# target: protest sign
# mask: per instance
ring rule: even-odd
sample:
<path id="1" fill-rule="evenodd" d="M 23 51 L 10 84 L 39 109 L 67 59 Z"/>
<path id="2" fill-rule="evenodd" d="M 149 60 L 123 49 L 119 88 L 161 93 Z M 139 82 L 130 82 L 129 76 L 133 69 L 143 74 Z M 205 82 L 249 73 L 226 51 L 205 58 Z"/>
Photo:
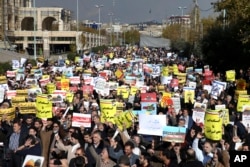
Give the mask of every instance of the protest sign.
<path id="1" fill-rule="evenodd" d="M 22 114 L 36 114 L 37 110 L 36 112 L 36 103 L 34 102 L 27 102 L 23 103 L 18 103 L 18 105 L 17 105 L 19 109 L 19 112 Z"/>
<path id="2" fill-rule="evenodd" d="M 250 105 L 250 95 L 239 95 L 237 105 L 237 111 L 239 112 L 243 112 L 243 106 L 246 105 Z"/>
<path id="3" fill-rule="evenodd" d="M 52 118 L 52 102 L 48 99 L 48 95 L 38 95 L 36 99 L 36 106 L 37 112 L 36 116 L 39 118 Z"/>
<path id="4" fill-rule="evenodd" d="M 199 124 L 200 123 L 202 123 L 204 125 L 205 112 L 204 108 L 199 108 L 197 107 L 193 109 L 193 112 L 192 117 L 193 121 Z"/>
<path id="5" fill-rule="evenodd" d="M 183 88 L 184 94 L 184 103 L 189 103 L 191 101 L 193 103 L 194 103 L 195 95 L 194 88 L 189 87 L 185 87 Z"/>
<path id="6" fill-rule="evenodd" d="M 141 112 L 145 114 L 154 115 L 158 114 L 157 113 L 157 103 L 155 102 L 141 102 Z"/>
<path id="7" fill-rule="evenodd" d="M 46 85 L 47 91 L 48 94 L 52 94 L 56 89 L 56 85 L 53 83 L 49 83 Z"/>
<path id="8" fill-rule="evenodd" d="M 91 85 L 84 85 L 83 84 L 82 89 L 84 95 L 88 95 L 93 93 L 93 86 Z"/>
<path id="9" fill-rule="evenodd" d="M 2 119 L 3 115 L 6 115 L 7 116 L 7 120 L 13 120 L 15 117 L 15 109 L 13 106 L 12 108 L 0 109 L 0 119 Z"/>
<path id="10" fill-rule="evenodd" d="M 65 90 L 68 91 L 69 89 L 69 82 L 70 80 L 65 78 L 63 79 L 61 79 L 61 90 Z"/>
<path id="11" fill-rule="evenodd" d="M 119 113 L 116 117 L 115 115 L 114 121 L 115 119 L 115 123 L 120 130 L 122 130 L 125 125 L 126 128 L 130 128 L 133 124 L 134 116 L 131 111 L 126 111 L 121 113 Z"/>
<path id="12" fill-rule="evenodd" d="M 167 126 L 166 125 L 166 116 L 164 115 L 155 115 L 139 114 L 139 123 L 140 121 L 139 127 L 138 134 L 153 135 L 158 136 L 162 136 L 163 132 L 163 127 Z"/>
<path id="13" fill-rule="evenodd" d="M 72 126 L 75 127 L 80 127 L 82 126 L 86 128 L 90 128 L 91 126 L 91 114 L 75 113 L 73 113 L 72 122 Z"/>
<path id="14" fill-rule="evenodd" d="M 111 122 L 114 123 L 114 119 L 116 112 L 116 102 L 112 99 L 100 99 L 100 104 L 101 118 L 101 122 L 103 123 L 107 122 Z"/>
<path id="15" fill-rule="evenodd" d="M 209 139 L 214 140 L 216 141 L 221 140 L 222 136 L 222 118 L 220 117 L 220 113 L 218 112 L 208 112 L 210 111 L 206 112 L 205 119 L 205 136 Z"/>
<path id="16" fill-rule="evenodd" d="M 230 70 L 226 71 L 226 81 L 229 81 L 227 82 L 231 81 L 235 81 L 235 78 L 236 74 L 235 70 Z"/>
<path id="17" fill-rule="evenodd" d="M 125 86 L 121 86 L 117 88 L 117 95 L 121 95 L 124 99 L 128 99 L 130 92 L 130 91 L 129 87 Z"/>
<path id="18" fill-rule="evenodd" d="M 184 143 L 185 141 L 186 132 L 186 128 L 184 127 L 167 126 L 164 126 L 163 129 L 162 141 L 170 142 L 179 143 Z"/>
<path id="19" fill-rule="evenodd" d="M 157 102 L 156 93 L 141 93 L 141 102 Z"/>

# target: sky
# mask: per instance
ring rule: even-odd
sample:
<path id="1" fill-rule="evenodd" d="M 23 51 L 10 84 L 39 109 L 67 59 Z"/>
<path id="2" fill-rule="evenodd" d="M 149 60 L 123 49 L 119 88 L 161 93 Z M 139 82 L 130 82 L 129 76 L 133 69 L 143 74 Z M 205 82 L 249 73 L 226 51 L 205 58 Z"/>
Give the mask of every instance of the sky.
<path id="1" fill-rule="evenodd" d="M 194 5 L 194 0 L 78 0 L 78 15 L 79 21 L 83 20 L 87 20 L 91 21 L 98 22 L 99 18 L 99 10 L 94 5 L 104 5 L 100 10 L 101 17 L 100 18 L 101 22 L 105 23 L 110 22 L 111 17 L 110 17 L 109 13 L 113 13 L 113 21 L 124 23 L 135 23 L 148 21 L 155 20 L 160 22 L 165 19 L 173 15 L 182 15 L 182 10 L 177 7 L 186 7 L 186 9 L 183 9 L 183 14 L 189 14 L 192 9 Z M 61 7 L 69 10 L 73 12 L 72 15 L 73 19 L 76 19 L 77 13 L 77 0 L 35 0 L 36 7 Z M 211 2 L 215 2 L 218 0 L 197 0 L 199 7 L 201 10 L 201 17 L 216 16 L 212 8 Z"/>

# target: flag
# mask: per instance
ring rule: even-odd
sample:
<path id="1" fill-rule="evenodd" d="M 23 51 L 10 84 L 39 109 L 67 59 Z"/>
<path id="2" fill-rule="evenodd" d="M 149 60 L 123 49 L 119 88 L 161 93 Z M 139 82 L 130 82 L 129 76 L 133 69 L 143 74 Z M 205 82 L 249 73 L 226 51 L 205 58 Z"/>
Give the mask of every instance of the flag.
<path id="1" fill-rule="evenodd" d="M 150 7 L 149 13 L 151 14 L 151 9 Z"/>

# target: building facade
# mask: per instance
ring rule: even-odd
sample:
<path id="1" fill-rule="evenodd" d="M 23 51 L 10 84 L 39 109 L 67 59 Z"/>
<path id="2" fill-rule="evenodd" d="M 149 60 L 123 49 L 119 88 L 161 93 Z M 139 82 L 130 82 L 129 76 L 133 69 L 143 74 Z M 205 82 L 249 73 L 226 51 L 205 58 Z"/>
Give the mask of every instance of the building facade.
<path id="1" fill-rule="evenodd" d="M 34 0 L 1 0 L 0 19 L 1 35 L 6 37 L 2 39 L 7 39 L 18 48 L 22 50 L 37 50 L 33 54 L 39 53 L 42 51 L 43 55 L 46 57 L 52 54 L 65 52 L 70 50 L 70 45 L 76 45 L 76 48 L 78 51 L 88 49 L 92 47 L 98 46 L 98 42 L 99 38 L 98 34 L 94 34 L 85 32 L 72 31 L 72 27 L 71 12 L 62 8 L 56 7 L 35 7 Z M 82 34 L 85 36 L 85 41 L 82 45 L 81 38 Z M 103 44 L 106 38 L 102 37 L 100 38 L 101 44 Z"/>

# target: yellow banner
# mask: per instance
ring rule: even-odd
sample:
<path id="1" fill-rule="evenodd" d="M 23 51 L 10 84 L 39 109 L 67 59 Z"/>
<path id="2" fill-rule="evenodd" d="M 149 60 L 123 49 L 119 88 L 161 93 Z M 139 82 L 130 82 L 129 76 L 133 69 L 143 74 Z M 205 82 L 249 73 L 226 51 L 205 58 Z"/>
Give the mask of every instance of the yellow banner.
<path id="1" fill-rule="evenodd" d="M 50 75 L 42 75 L 42 79 L 49 79 L 50 77 Z"/>
<path id="2" fill-rule="evenodd" d="M 0 76 L 0 84 L 6 84 L 7 83 L 7 79 L 6 76 Z"/>
<path id="3" fill-rule="evenodd" d="M 28 89 L 23 89 L 25 90 L 16 90 L 16 96 L 23 96 L 27 97 L 28 95 Z"/>
<path id="4" fill-rule="evenodd" d="M 65 90 L 68 91 L 69 89 L 69 81 L 70 83 L 69 79 L 61 79 L 61 90 Z"/>
<path id="5" fill-rule="evenodd" d="M 226 71 L 226 81 L 235 81 L 235 74 L 236 76 L 235 70 L 228 70 L 230 71 Z"/>
<path id="6" fill-rule="evenodd" d="M 163 94 L 162 98 L 160 102 L 161 107 L 166 107 L 168 104 L 169 106 L 168 102 L 170 98 L 171 100 L 172 94 L 168 92 L 163 92 Z"/>
<path id="7" fill-rule="evenodd" d="M 123 76 L 123 71 L 119 69 L 117 69 L 115 73 L 115 76 L 119 79 L 121 79 Z"/>
<path id="8" fill-rule="evenodd" d="M 206 138 L 217 141 L 222 139 L 222 123 L 223 119 L 221 118 L 219 113 L 217 112 L 206 112 L 205 119 L 205 125 L 204 123 L 205 129 L 205 134 Z"/>
<path id="9" fill-rule="evenodd" d="M 167 66 L 163 66 L 165 67 L 162 67 L 162 76 L 169 76 L 169 68 Z"/>
<path id="10" fill-rule="evenodd" d="M 179 81 L 179 83 L 185 83 L 186 81 L 186 73 L 175 73 L 176 76 L 177 74 L 177 78 Z"/>
<path id="11" fill-rule="evenodd" d="M 173 66 L 173 70 L 174 74 L 180 73 L 179 72 L 179 70 L 177 64 L 174 64 Z"/>
<path id="12" fill-rule="evenodd" d="M 190 100 L 192 103 L 194 103 L 195 95 L 195 94 L 194 90 L 184 90 L 184 103 L 189 103 Z"/>
<path id="13" fill-rule="evenodd" d="M 158 87 L 158 91 L 164 93 L 165 91 L 165 86 L 163 85 L 159 85 Z"/>
<path id="14" fill-rule="evenodd" d="M 56 85 L 53 83 L 48 83 L 46 86 L 48 95 L 49 94 L 53 94 L 53 93 L 56 89 Z"/>
<path id="15" fill-rule="evenodd" d="M 222 114 L 224 115 L 223 118 L 223 123 L 224 125 L 228 125 L 230 122 L 229 115 L 229 111 L 230 110 L 226 109 L 221 110 L 225 113 Z"/>
<path id="16" fill-rule="evenodd" d="M 106 123 L 106 122 L 110 122 L 115 123 L 114 118 L 116 114 L 116 102 L 112 99 L 100 99 L 100 104 L 101 118 L 101 122 Z"/>
<path id="17" fill-rule="evenodd" d="M 131 86 L 130 90 L 130 94 L 133 95 L 135 95 L 137 91 L 139 88 L 135 86 Z"/>
<path id="18" fill-rule="evenodd" d="M 130 93 L 130 89 L 127 87 L 125 87 L 121 86 L 123 87 L 118 87 L 117 90 L 117 95 L 121 95 L 124 99 L 128 99 Z"/>
<path id="19" fill-rule="evenodd" d="M 5 114 L 7 116 L 7 120 L 13 120 L 15 117 L 15 109 L 13 106 L 12 108 L 2 109 L 0 109 L 0 119 L 2 119 L 2 116 Z"/>
<path id="20" fill-rule="evenodd" d="M 126 128 L 130 128 L 133 124 L 134 115 L 133 115 L 131 111 L 126 111 L 121 113 L 115 117 L 115 123 L 120 130 L 123 130 L 124 125 Z"/>
<path id="21" fill-rule="evenodd" d="M 37 112 L 36 116 L 39 118 L 52 118 L 52 102 L 50 101 L 49 100 L 47 95 L 38 95 L 36 98 L 36 106 Z"/>
<path id="22" fill-rule="evenodd" d="M 26 102 L 26 97 L 22 96 L 17 96 L 19 97 L 16 96 L 14 97 L 12 97 L 11 100 L 12 106 L 17 106 L 18 104 L 19 103 Z"/>
<path id="23" fill-rule="evenodd" d="M 18 107 L 21 114 L 36 114 L 36 103 L 34 102 L 27 102 L 25 103 L 18 103 Z"/>
<path id="24" fill-rule="evenodd" d="M 237 111 L 239 112 L 243 112 L 243 106 L 246 105 L 250 105 L 250 96 L 248 95 L 239 95 L 237 105 Z"/>
<path id="25" fill-rule="evenodd" d="M 247 95 L 247 90 L 235 90 L 235 99 L 239 100 L 238 99 L 239 95 Z"/>
<path id="26" fill-rule="evenodd" d="M 68 92 L 66 94 L 66 100 L 70 103 L 74 102 L 73 101 L 74 93 Z"/>

